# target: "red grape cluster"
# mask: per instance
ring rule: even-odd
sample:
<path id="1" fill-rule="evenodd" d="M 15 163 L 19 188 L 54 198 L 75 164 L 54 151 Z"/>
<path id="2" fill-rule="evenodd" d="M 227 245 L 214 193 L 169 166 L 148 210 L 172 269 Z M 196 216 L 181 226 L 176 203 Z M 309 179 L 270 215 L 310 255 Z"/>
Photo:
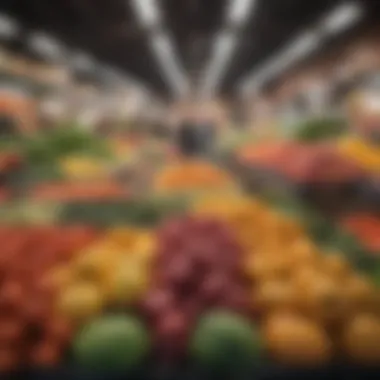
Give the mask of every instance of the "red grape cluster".
<path id="1" fill-rule="evenodd" d="M 217 220 L 198 218 L 184 217 L 166 222 L 158 231 L 158 248 L 153 288 L 146 298 L 143 307 L 152 327 L 160 353 L 184 353 L 191 328 L 198 317 L 205 309 L 228 309 L 243 313 L 249 312 L 249 301 L 247 289 L 241 276 L 242 251 L 237 241 L 227 225 Z"/>

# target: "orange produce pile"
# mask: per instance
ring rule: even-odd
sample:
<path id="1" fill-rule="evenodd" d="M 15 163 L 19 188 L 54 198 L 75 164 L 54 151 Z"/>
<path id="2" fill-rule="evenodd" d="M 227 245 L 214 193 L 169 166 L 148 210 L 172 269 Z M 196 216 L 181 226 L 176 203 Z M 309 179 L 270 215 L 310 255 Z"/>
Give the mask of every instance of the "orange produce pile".
<path id="1" fill-rule="evenodd" d="M 206 190 L 216 189 L 230 186 L 233 182 L 229 175 L 225 171 L 218 167 L 209 163 L 201 161 L 182 161 L 166 168 L 161 172 L 159 172 L 155 182 L 155 189 L 159 191 L 182 191 L 198 189 L 201 190 L 205 189 Z"/>

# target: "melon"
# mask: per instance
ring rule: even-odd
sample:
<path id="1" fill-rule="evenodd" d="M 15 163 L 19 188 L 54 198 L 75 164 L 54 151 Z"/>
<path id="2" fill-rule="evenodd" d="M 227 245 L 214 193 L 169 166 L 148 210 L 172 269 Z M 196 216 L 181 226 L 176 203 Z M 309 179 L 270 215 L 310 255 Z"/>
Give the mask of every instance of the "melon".
<path id="1" fill-rule="evenodd" d="M 190 344 L 190 351 L 193 359 L 199 364 L 209 369 L 218 370 L 238 370 L 248 368 L 260 355 L 262 346 L 260 336 L 256 327 L 244 318 L 233 313 L 221 311 L 217 311 L 204 315 L 200 320 L 197 326 Z"/>
<path id="2" fill-rule="evenodd" d="M 74 359 L 79 366 L 92 370 L 109 371 L 125 371 L 132 370 L 140 366 L 150 349 L 150 342 L 149 335 L 144 325 L 137 319 L 131 316 L 123 315 L 114 315 L 112 316 L 106 316 L 93 321 L 84 327 L 75 339 L 73 346 L 73 351 Z"/>

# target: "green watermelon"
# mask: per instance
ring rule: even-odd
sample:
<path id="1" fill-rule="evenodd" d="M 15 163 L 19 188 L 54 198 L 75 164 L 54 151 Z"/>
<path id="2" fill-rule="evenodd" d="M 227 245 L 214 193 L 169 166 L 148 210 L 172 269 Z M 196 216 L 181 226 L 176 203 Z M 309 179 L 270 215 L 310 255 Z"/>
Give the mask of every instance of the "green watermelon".
<path id="1" fill-rule="evenodd" d="M 233 313 L 221 311 L 216 311 L 203 316 L 199 322 L 190 344 L 190 351 L 193 359 L 199 364 L 209 369 L 213 370 L 230 371 L 243 370 L 247 368 L 260 356 L 262 347 L 261 340 L 258 330 L 247 320 L 240 316 Z"/>
<path id="2" fill-rule="evenodd" d="M 76 338 L 73 345 L 73 350 L 74 360 L 81 366 L 92 370 L 111 371 L 125 371 L 134 369 L 140 365 L 148 353 L 150 348 L 150 342 L 148 332 L 140 321 L 133 317 L 116 315 L 101 318 L 86 325 Z"/>

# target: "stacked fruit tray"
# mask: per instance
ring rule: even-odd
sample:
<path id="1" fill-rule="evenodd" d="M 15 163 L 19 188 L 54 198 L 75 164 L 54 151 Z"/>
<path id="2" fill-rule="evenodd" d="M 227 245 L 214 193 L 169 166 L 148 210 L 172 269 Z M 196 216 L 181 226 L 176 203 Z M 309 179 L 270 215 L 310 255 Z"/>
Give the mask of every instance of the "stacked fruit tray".
<path id="1" fill-rule="evenodd" d="M 103 372 L 107 374 L 173 376 L 180 371 L 198 375 L 207 373 L 237 375 L 259 368 L 270 367 L 269 376 L 279 374 L 281 368 L 324 368 L 335 364 L 335 373 L 346 372 L 342 364 L 373 366 L 380 364 L 380 322 L 379 261 L 372 257 L 370 265 L 358 267 L 350 254 L 316 244 L 301 221 L 280 212 L 266 203 L 240 195 L 213 195 L 190 200 L 187 210 L 180 209 L 141 227 L 127 226 L 122 222 L 112 227 L 39 227 L 25 226 L 4 227 L 0 228 L 1 259 L 0 306 L 3 310 L 0 320 L 0 370 L 5 372 L 20 369 L 54 369 L 50 376 L 78 376 L 87 373 Z M 54 370 L 59 367 L 68 368 L 60 374 Z"/>

